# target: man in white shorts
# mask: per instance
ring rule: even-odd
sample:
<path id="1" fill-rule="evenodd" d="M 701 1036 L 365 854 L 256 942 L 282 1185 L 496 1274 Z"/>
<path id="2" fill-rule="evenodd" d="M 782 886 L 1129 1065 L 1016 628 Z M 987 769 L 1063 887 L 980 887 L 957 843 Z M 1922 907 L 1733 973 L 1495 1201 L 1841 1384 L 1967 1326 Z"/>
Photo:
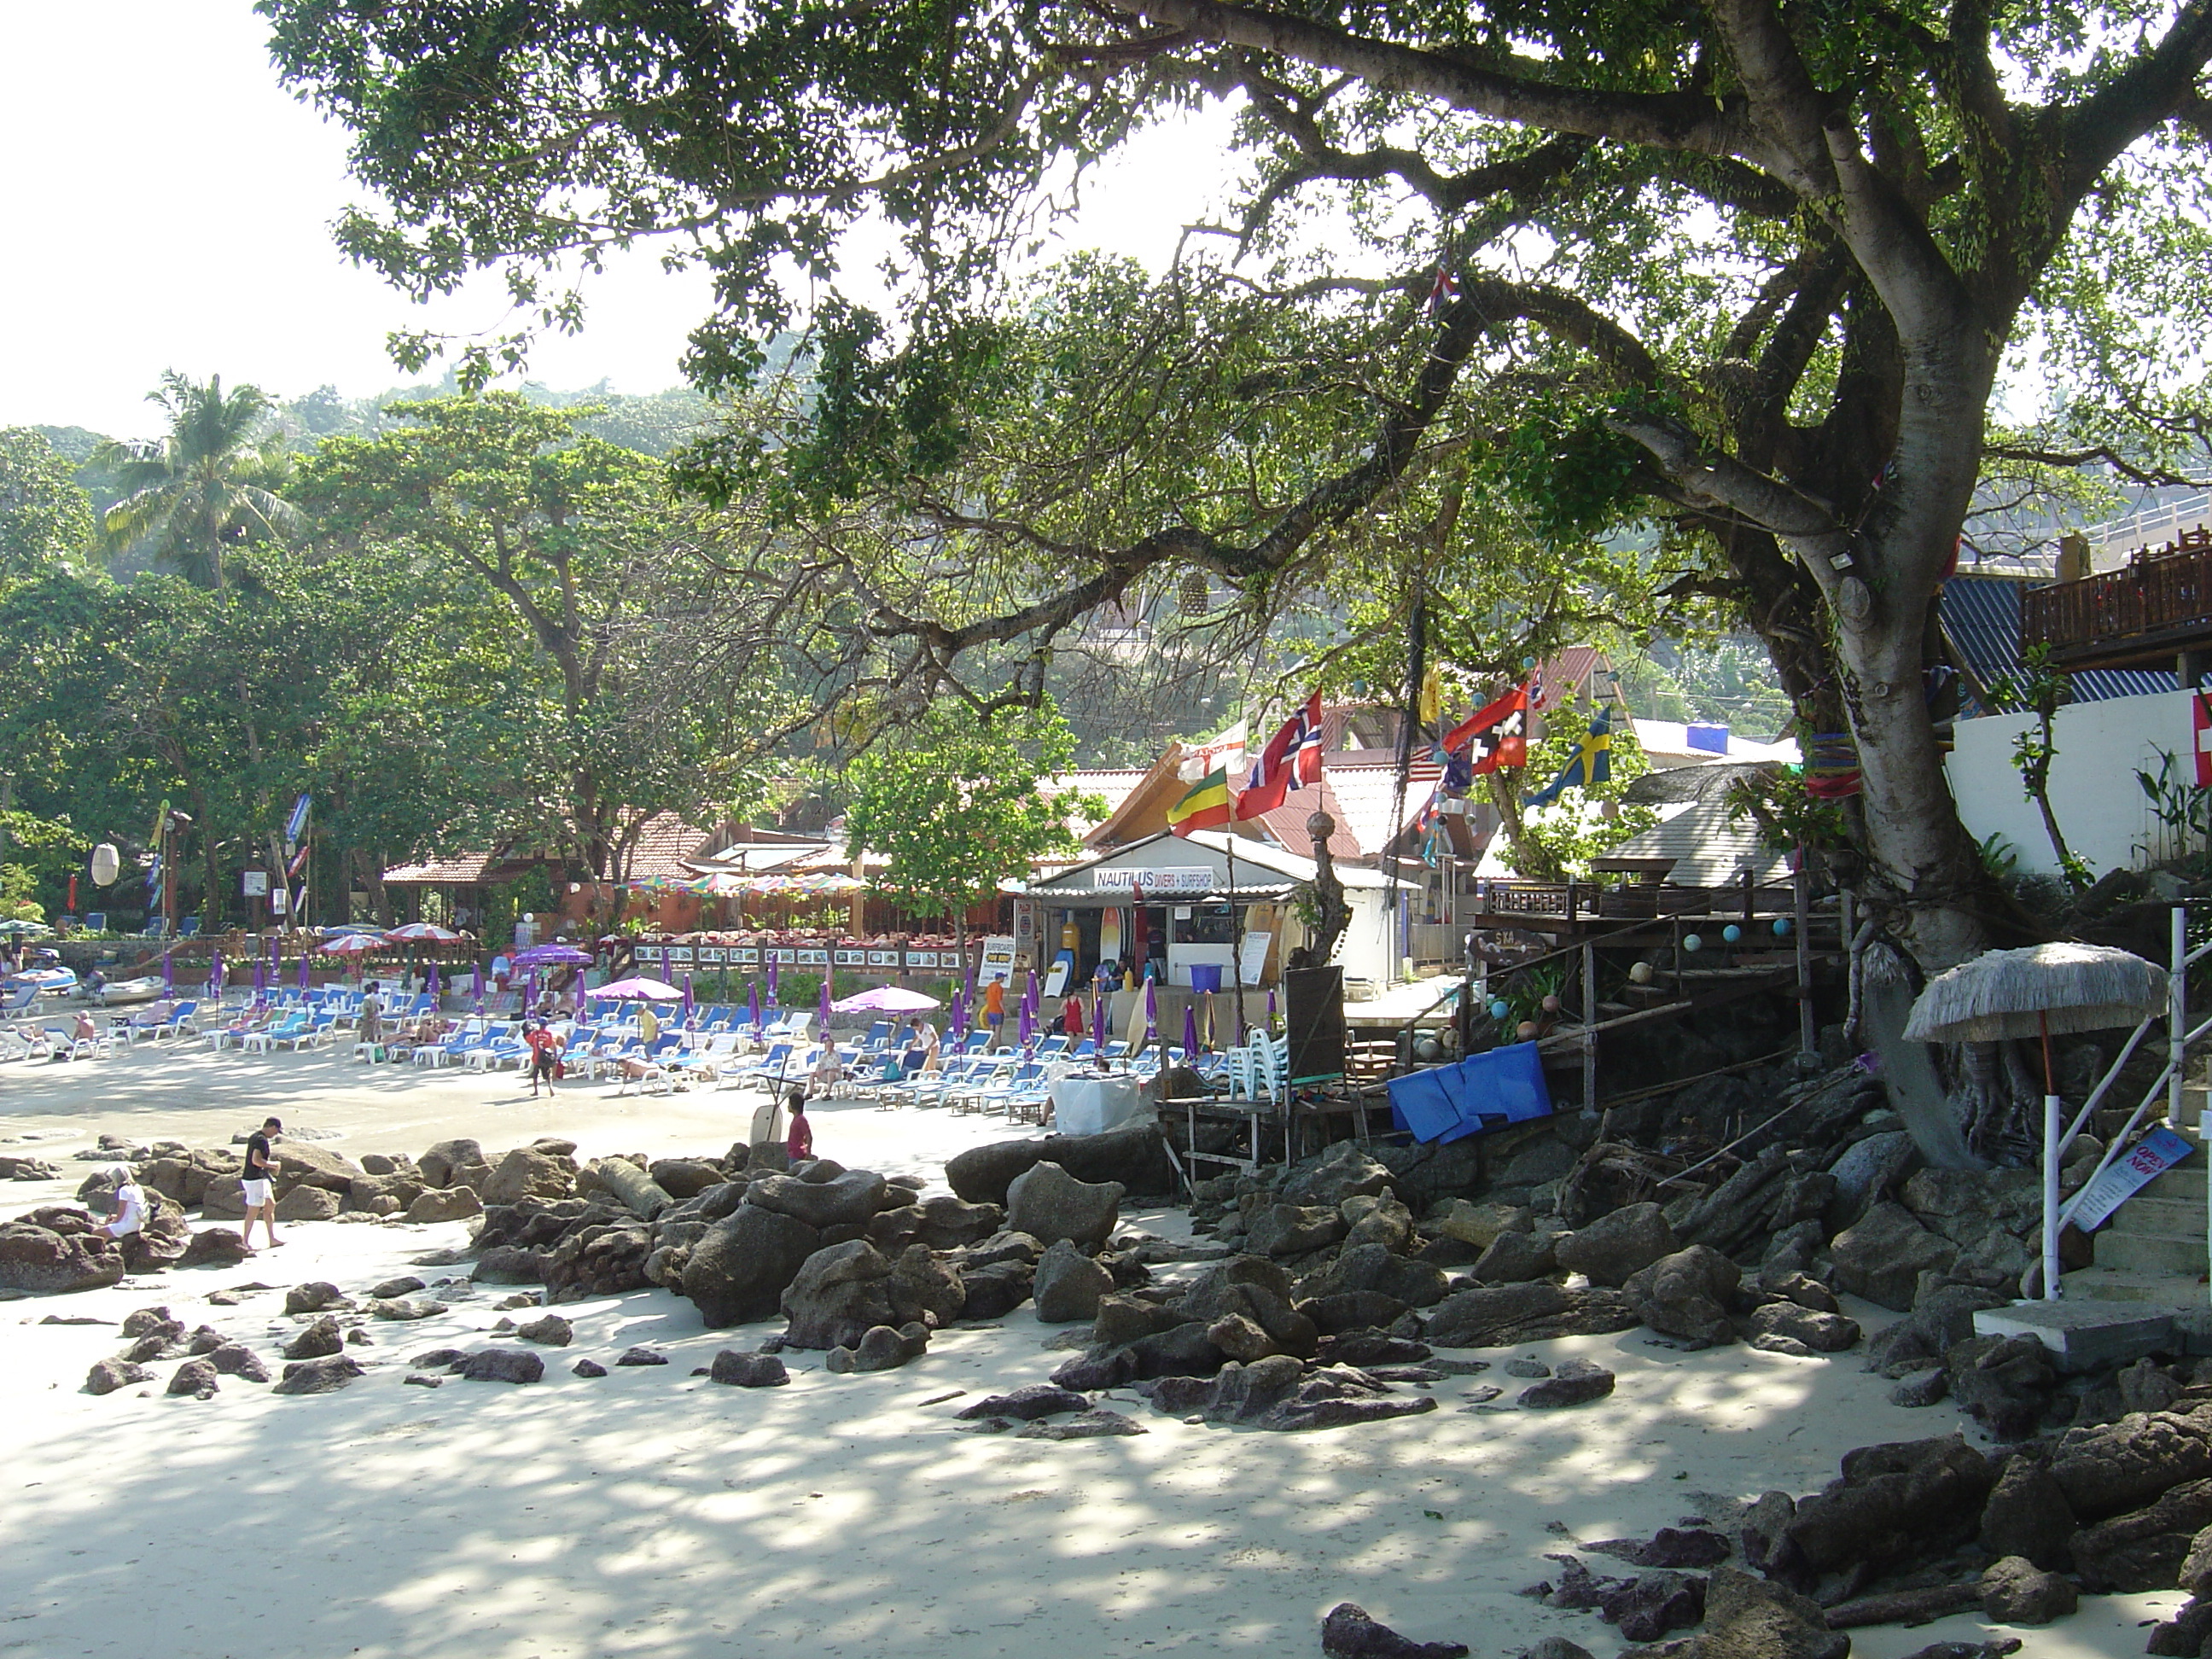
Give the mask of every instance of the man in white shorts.
<path id="1" fill-rule="evenodd" d="M 276 1236 L 273 1186 L 276 1167 L 271 1148 L 273 1141 L 281 1138 L 282 1124 L 278 1117 L 267 1117 L 261 1130 L 249 1136 L 246 1145 L 241 1181 L 245 1212 L 241 1239 L 250 1250 L 253 1224 L 258 1216 L 265 1222 L 269 1247 L 278 1247 L 282 1242 Z"/>

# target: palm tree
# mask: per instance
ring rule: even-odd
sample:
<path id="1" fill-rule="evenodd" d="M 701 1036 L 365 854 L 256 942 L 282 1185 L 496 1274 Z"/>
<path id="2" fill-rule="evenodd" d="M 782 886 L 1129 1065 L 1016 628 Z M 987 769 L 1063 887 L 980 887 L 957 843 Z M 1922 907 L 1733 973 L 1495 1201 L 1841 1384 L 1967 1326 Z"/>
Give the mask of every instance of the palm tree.
<path id="1" fill-rule="evenodd" d="M 264 430 L 273 405 L 259 387 L 241 385 L 226 395 L 218 375 L 202 384 L 167 370 L 160 390 L 149 396 L 169 414 L 170 433 L 155 441 L 108 441 L 94 452 L 92 461 L 112 469 L 124 495 L 105 514 L 104 527 L 113 547 L 146 542 L 156 560 L 171 564 L 197 585 L 218 589 L 224 586 L 224 548 L 246 539 L 286 535 L 301 524 L 301 514 L 279 493 L 290 474 L 290 457 Z"/>

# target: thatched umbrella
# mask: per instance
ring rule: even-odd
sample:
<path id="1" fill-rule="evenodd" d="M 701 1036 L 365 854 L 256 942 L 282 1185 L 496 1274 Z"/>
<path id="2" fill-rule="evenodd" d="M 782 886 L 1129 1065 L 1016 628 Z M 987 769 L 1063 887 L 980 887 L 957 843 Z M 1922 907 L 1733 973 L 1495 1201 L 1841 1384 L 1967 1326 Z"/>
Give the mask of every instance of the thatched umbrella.
<path id="1" fill-rule="evenodd" d="M 2136 1025 L 2166 1006 L 2169 974 L 2145 958 L 2115 948 L 2058 942 L 2021 949 L 1985 952 L 1929 981 L 1914 1004 L 1904 1032 L 1906 1039 L 1929 1042 L 1962 1042 L 2030 1039 L 2040 1042 L 2045 1069 L 2043 1202 L 2043 1294 L 2046 1300 L 2058 1298 L 2058 1188 L 2063 1108 L 2055 1084 L 2051 1036 Z"/>

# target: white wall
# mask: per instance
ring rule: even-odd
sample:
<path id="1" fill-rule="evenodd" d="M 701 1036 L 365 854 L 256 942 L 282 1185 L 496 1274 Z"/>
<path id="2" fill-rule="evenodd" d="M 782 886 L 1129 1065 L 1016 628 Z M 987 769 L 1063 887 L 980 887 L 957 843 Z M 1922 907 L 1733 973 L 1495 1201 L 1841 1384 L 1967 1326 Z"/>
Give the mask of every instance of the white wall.
<path id="1" fill-rule="evenodd" d="M 2184 851 L 2160 822 L 2135 775 L 2137 769 L 2157 774 L 2161 749 L 2176 755 L 2179 776 L 2193 782 L 2193 735 L 2189 692 L 2177 692 L 2070 705 L 2059 710 L 2053 721 L 2054 758 L 2049 786 L 2053 811 L 2069 848 L 2099 875 L 2120 867 L 2135 867 Z M 2002 715 L 1958 721 L 1947 772 L 1965 824 L 1977 840 L 2001 833 L 2016 851 L 2022 871 L 2056 874 L 2059 867 L 2039 811 L 2027 794 L 2014 762 L 2014 739 L 2033 724 L 2033 715 Z"/>

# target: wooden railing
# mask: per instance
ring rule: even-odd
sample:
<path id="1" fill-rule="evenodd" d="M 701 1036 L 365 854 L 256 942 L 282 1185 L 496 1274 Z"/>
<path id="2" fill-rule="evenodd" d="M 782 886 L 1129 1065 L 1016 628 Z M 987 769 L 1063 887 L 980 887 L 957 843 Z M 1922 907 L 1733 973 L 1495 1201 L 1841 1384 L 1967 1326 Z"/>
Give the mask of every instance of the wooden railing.
<path id="1" fill-rule="evenodd" d="M 2189 531 L 2173 548 L 2109 573 L 2029 590 L 2022 595 L 2021 647 L 2045 643 L 2058 660 L 2124 655 L 2131 643 L 2150 649 L 2166 643 L 2183 643 L 2192 632 L 2212 634 L 2212 532 Z"/>

